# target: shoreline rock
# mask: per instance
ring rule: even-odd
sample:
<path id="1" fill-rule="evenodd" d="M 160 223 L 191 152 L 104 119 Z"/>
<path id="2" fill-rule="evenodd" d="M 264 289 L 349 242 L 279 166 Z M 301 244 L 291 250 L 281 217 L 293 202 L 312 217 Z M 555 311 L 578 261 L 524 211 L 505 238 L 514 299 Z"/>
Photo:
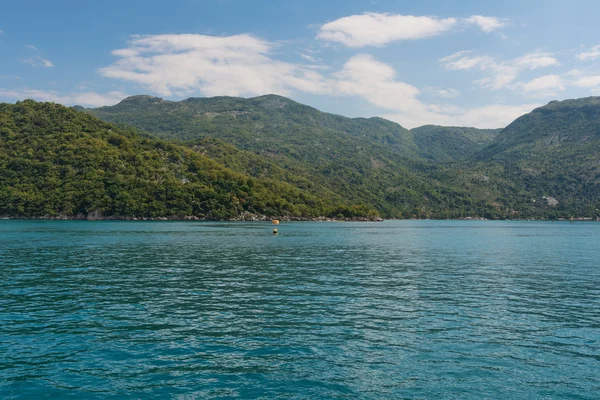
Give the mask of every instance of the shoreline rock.
<path id="1" fill-rule="evenodd" d="M 281 221 L 316 222 L 381 222 L 384 220 L 379 217 L 351 217 L 342 219 L 325 217 L 326 216 L 312 217 L 282 216 L 248 215 L 242 215 L 232 218 L 227 219 L 211 218 L 195 216 L 177 216 L 155 217 L 123 216 L 104 216 L 97 212 L 86 215 L 78 214 L 73 216 L 65 215 L 58 215 L 54 216 L 50 215 L 36 216 L 0 216 L 0 220 L 37 220 L 41 221 L 68 220 L 95 221 L 229 221 L 264 222 L 276 219 Z"/>

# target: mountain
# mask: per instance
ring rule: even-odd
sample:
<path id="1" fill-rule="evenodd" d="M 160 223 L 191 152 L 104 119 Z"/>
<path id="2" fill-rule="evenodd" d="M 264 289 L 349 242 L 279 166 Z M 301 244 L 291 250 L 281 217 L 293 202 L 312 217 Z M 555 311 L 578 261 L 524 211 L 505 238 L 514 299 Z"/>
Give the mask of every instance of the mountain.
<path id="1" fill-rule="evenodd" d="M 149 96 L 133 96 L 125 99 L 117 105 L 88 110 L 94 115 L 106 121 L 132 125 L 162 138 L 188 141 L 211 137 L 222 139 L 242 149 L 257 151 L 267 148 L 276 154 L 313 162 L 327 162 L 345 152 L 354 152 L 357 147 L 368 146 L 384 151 L 391 147 L 402 156 L 418 158 L 417 149 L 406 129 L 395 123 L 379 118 L 351 118 L 325 113 L 277 95 L 267 95 L 249 99 L 231 97 L 191 98 L 177 102 Z"/>
<path id="2" fill-rule="evenodd" d="M 500 132 L 490 145 L 477 154 L 478 165 L 489 170 L 495 170 L 499 179 L 503 180 L 516 191 L 526 193 L 531 199 L 529 204 L 520 208 L 528 208 L 534 212 L 551 204 L 550 214 L 558 216 L 590 216 L 600 214 L 600 97 L 590 97 L 578 99 L 552 102 L 520 117 Z"/>
<path id="3" fill-rule="evenodd" d="M 348 205 L 364 204 L 374 208 L 385 217 L 412 218 L 454 218 L 468 216 L 484 216 L 488 218 L 527 218 L 592 217 L 600 214 L 600 139 L 599 97 L 553 102 L 519 118 L 503 130 L 484 130 L 472 128 L 428 126 L 407 130 L 396 123 L 379 118 L 350 118 L 324 113 L 280 96 L 268 95 L 250 99 L 228 97 L 196 98 L 175 102 L 149 96 L 131 96 L 115 106 L 85 111 L 101 118 L 139 130 L 141 135 L 153 135 L 185 146 L 240 174 L 258 179 L 285 183 L 314 197 Z"/>
<path id="4" fill-rule="evenodd" d="M 249 99 L 231 97 L 191 98 L 178 102 L 145 95 L 128 97 L 115 106 L 92 109 L 88 111 L 103 120 L 135 126 L 162 138 L 188 141 L 208 137 L 216 137 L 247 150 L 260 151 L 264 147 L 289 156 L 312 162 L 329 161 L 332 152 L 354 151 L 356 147 L 372 147 L 381 152 L 390 153 L 395 157 L 438 162 L 454 161 L 474 154 L 492 142 L 499 130 L 458 127 L 447 127 L 428 125 L 408 131 L 397 123 L 380 118 L 350 118 L 322 112 L 316 109 L 277 95 L 267 95 Z"/>
<path id="5" fill-rule="evenodd" d="M 581 148 L 600 141 L 600 96 L 560 101 L 553 101 L 548 104 L 518 118 L 498 134 L 492 144 L 479 154 L 479 159 L 494 159 L 515 160 L 535 157 L 542 153 L 546 153 L 558 150 Z"/>
<path id="6" fill-rule="evenodd" d="M 52 103 L 41 103 L 28 100 L 15 104 L 0 104 L 0 217 L 51 217 L 78 218 L 121 217 L 180 218 L 188 216 L 211 219 L 238 218 L 246 213 L 274 216 L 312 217 L 323 215 L 349 217 L 376 215 L 376 211 L 367 207 L 312 194 L 291 184 L 275 180 L 255 178 L 233 171 L 210 158 L 188 148 L 143 136 L 134 130 L 116 127 L 88 114 Z"/>
<path id="7" fill-rule="evenodd" d="M 348 202 L 373 205 L 385 217 L 454 217 L 488 212 L 491 206 L 473 200 L 470 194 L 458 187 L 450 186 L 433 178 L 430 172 L 434 167 L 419 154 L 425 153 L 426 141 L 419 147 L 414 139 L 414 134 L 395 123 L 381 118 L 351 118 L 325 113 L 280 96 L 267 95 L 249 99 L 228 97 L 196 98 L 175 102 L 149 96 L 132 96 L 113 106 L 87 110 L 92 114 L 104 120 L 136 127 L 161 138 L 179 142 L 203 152 L 236 171 L 292 182 L 283 176 L 282 171 L 311 183 L 313 188 L 327 189 Z M 248 163 L 277 166 L 279 170 L 269 167 L 258 170 Z M 218 142 L 206 142 L 217 138 Z"/>
<path id="8" fill-rule="evenodd" d="M 417 153 L 420 157 L 426 160 L 437 163 L 444 162 L 450 162 L 467 159 L 473 156 L 491 144 L 501 129 L 481 129 L 466 127 L 451 127 L 430 125 L 420 127 L 411 129 L 412 140 L 418 148 Z"/>

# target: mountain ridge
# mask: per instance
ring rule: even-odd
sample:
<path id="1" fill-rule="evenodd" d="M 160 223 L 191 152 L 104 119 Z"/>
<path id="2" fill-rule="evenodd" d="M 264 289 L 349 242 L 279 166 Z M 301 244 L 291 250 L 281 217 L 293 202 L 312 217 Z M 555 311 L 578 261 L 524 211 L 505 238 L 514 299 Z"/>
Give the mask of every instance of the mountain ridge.
<path id="1" fill-rule="evenodd" d="M 84 113 L 52 103 L 41 103 L 28 100 L 14 104 L 0 103 L 0 217 L 80 218 L 85 219 L 114 218 L 163 218 L 232 219 L 255 215 L 291 218 L 311 218 L 323 216 L 336 216 L 344 218 L 376 218 L 376 211 L 361 205 L 316 196 L 289 183 L 250 177 L 227 168 L 213 159 L 185 147 L 139 135 L 137 131 L 120 128 Z"/>
<path id="2" fill-rule="evenodd" d="M 149 142 L 162 149 L 159 158 L 167 171 L 182 171 L 180 160 L 201 157 L 203 165 L 213 165 L 217 175 L 243 182 L 254 179 L 263 199 L 256 204 L 264 209 L 268 196 L 284 196 L 274 203 L 281 210 L 290 209 L 292 214 L 322 213 L 335 208 L 348 213 L 370 213 L 369 207 L 387 218 L 558 218 L 600 215 L 600 98 L 594 97 L 550 103 L 522 116 L 501 131 L 429 125 L 409 130 L 382 118 L 349 118 L 326 113 L 282 97 L 270 95 L 249 99 L 231 97 L 193 98 L 180 102 L 169 102 L 156 97 L 140 95 L 128 98 L 117 106 L 80 111 L 74 106 L 70 117 L 82 124 L 76 131 L 83 135 L 92 113 L 120 125 L 104 125 L 97 119 L 95 131 L 116 131 L 100 140 L 96 136 L 74 142 L 60 162 L 76 165 L 82 162 L 78 152 L 97 146 L 97 153 L 85 153 L 96 164 L 91 174 L 94 184 L 107 185 L 100 156 L 110 160 L 133 156 L 137 148 L 144 154 L 153 154 Z M 63 134 L 70 137 L 68 120 L 60 123 L 68 128 L 66 132 L 57 129 L 53 120 L 66 113 L 58 104 L 27 101 L 18 103 L 12 111 L 0 118 L 0 151 L 4 151 L 5 185 L 2 194 L 7 205 L 31 200 L 43 209 L 41 194 L 48 195 L 57 204 L 64 201 L 60 187 L 52 186 L 46 192 L 38 181 L 21 194 L 20 183 L 12 178 L 22 166 L 33 176 L 40 175 L 31 168 L 57 173 L 57 166 L 43 160 L 52 159 L 64 141 Z M 127 192 L 127 181 L 149 187 L 135 177 L 148 174 L 131 164 L 128 174 L 113 175 L 121 166 L 108 164 L 117 193 Z M 243 210 L 228 199 L 220 215 L 230 218 Z M 35 134 L 31 138 L 45 137 L 55 153 L 49 154 L 42 141 L 34 140 L 35 147 L 20 133 Z M 275 194 L 264 194 L 265 187 L 279 188 Z M 46 182 L 58 182 L 56 175 L 50 175 Z M 185 193 L 178 184 L 173 187 L 175 193 Z M 114 198 L 109 196 L 106 201 L 110 203 L 114 214 Z M 1 104 L 3 111 L 12 105 Z M 152 163 L 145 168 L 153 172 Z M 150 191 L 161 193 L 156 187 Z"/>
<path id="3" fill-rule="evenodd" d="M 229 99 L 255 100 L 263 98 L 276 98 L 281 99 L 310 108 L 328 115 L 346 118 L 354 120 L 382 120 L 388 123 L 394 124 L 408 130 L 414 130 L 425 127 L 433 126 L 447 128 L 463 128 L 485 130 L 496 130 L 503 129 L 502 127 L 494 128 L 479 128 L 472 126 L 449 126 L 433 124 L 426 124 L 409 129 L 403 127 L 402 124 L 385 118 L 380 116 L 360 117 L 349 117 L 342 114 L 322 111 L 319 110 L 315 107 L 303 104 L 287 97 L 273 93 L 251 97 L 225 96 L 195 97 L 191 97 L 180 100 L 166 100 L 158 96 L 148 95 L 144 94 L 127 96 L 119 102 L 111 106 L 102 106 L 98 107 L 84 108 L 86 110 L 96 110 L 113 107 L 117 106 L 124 102 L 128 103 L 137 100 L 155 100 L 160 103 L 179 103 L 186 102 L 190 100 L 200 100 Z M 80 106 L 72 106 L 75 107 L 82 107 Z"/>
<path id="4" fill-rule="evenodd" d="M 550 103 L 518 118 L 506 128 L 494 130 L 428 125 L 408 130 L 393 122 L 380 118 L 349 118 L 328 114 L 279 96 L 259 96 L 259 100 L 236 98 L 203 98 L 187 101 L 167 103 L 173 109 L 168 113 L 163 109 L 140 118 L 122 109 L 109 107 L 95 111 L 100 118 L 133 125 L 170 140 L 182 140 L 190 145 L 196 140 L 215 137 L 240 148 L 268 158 L 287 170 L 294 169 L 345 196 L 353 197 L 351 192 L 379 193 L 361 200 L 378 205 L 378 209 L 385 209 L 387 203 L 418 204 L 416 194 L 431 186 L 451 188 L 457 198 L 471 197 L 469 202 L 490 206 L 497 211 L 478 210 L 492 216 L 512 217 L 516 215 L 536 217 L 542 215 L 558 216 L 568 213 L 592 214 L 596 212 L 588 193 L 596 193 L 595 143 L 588 143 L 588 148 L 573 145 L 549 147 L 530 139 L 543 136 L 548 129 L 543 124 L 558 125 L 551 120 L 561 119 L 555 115 L 564 113 L 562 104 L 575 111 L 570 129 L 584 136 L 600 124 L 595 118 L 595 97 Z M 182 103 L 185 107 L 202 104 L 197 114 L 175 114 Z M 581 107 L 589 112 L 590 124 L 576 125 L 586 117 L 578 114 Z M 267 112 L 256 104 L 264 101 L 277 105 Z M 402 216 L 426 215 L 415 210 L 407 213 L 403 208 Z M 219 158 L 218 146 L 210 146 L 213 156 Z M 558 204 L 549 205 L 544 198 L 557 198 Z M 395 186 L 404 195 L 386 193 Z M 562 182 L 570 182 L 571 191 L 565 191 Z M 446 199 L 444 203 L 454 208 L 453 200 Z M 523 121 L 531 121 L 531 126 L 522 126 Z M 168 125 L 166 130 L 161 130 L 161 124 Z M 383 185 L 374 189 L 373 182 Z M 179 123 L 173 132 L 167 130 Z M 355 182 L 343 188 L 345 182 Z M 142 109 L 142 116 L 149 109 Z"/>

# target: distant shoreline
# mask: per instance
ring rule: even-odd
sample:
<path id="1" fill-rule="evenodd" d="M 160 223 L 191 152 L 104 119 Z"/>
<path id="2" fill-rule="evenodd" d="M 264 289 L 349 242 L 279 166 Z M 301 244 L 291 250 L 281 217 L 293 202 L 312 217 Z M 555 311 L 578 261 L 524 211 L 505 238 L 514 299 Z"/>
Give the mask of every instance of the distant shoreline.
<path id="1" fill-rule="evenodd" d="M 177 216 L 163 217 L 142 217 L 120 216 L 112 216 L 100 217 L 96 216 L 89 218 L 82 216 L 46 216 L 29 217 L 19 216 L 0 216 L 0 220 L 21 221 L 127 221 L 134 222 L 138 221 L 143 222 L 187 222 L 191 221 L 202 222 L 269 222 L 273 220 L 278 220 L 284 222 L 372 222 L 395 221 L 475 221 L 494 221 L 549 222 L 600 222 L 600 217 L 589 217 L 549 219 L 490 219 L 475 217 L 469 217 L 445 219 L 429 218 L 412 218 L 406 219 L 371 217 L 359 217 L 341 218 L 319 217 L 262 217 L 253 219 L 241 218 L 221 219 L 190 216 L 181 217 Z"/>
<path id="2" fill-rule="evenodd" d="M 67 221 L 197 221 L 250 222 L 268 222 L 275 220 L 290 222 L 381 222 L 385 220 L 379 217 L 350 217 L 346 218 L 314 217 L 291 217 L 287 216 L 281 217 L 276 216 L 272 217 L 267 217 L 263 216 L 250 218 L 246 217 L 225 219 L 192 216 L 146 217 L 118 216 L 97 216 L 87 217 L 82 215 L 76 216 L 66 216 L 62 215 L 56 216 L 46 216 L 34 216 L 30 217 L 20 216 L 0 216 L 0 220 L 19 220 L 26 221 L 30 220 L 39 221 L 58 221 L 62 220 Z"/>

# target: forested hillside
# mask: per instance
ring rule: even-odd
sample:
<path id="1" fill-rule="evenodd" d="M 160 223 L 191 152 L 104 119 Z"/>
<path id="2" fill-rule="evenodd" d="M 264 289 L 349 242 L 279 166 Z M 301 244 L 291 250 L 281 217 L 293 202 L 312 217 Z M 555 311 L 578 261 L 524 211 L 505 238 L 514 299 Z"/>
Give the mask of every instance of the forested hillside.
<path id="1" fill-rule="evenodd" d="M 132 96 L 111 107 L 103 107 L 87 111 L 107 121 L 135 126 L 159 137 L 179 142 L 196 149 L 204 148 L 210 156 L 241 172 L 258 170 L 247 165 L 249 153 L 253 153 L 252 164 L 275 164 L 295 178 L 301 177 L 315 188 L 324 188 L 351 202 L 372 205 L 386 217 L 405 218 L 439 218 L 489 214 L 494 208 L 481 199 L 475 199 L 461 188 L 436 180 L 431 173 L 433 167 L 424 155 L 427 141 L 420 141 L 424 148 L 419 147 L 412 133 L 393 122 L 380 118 L 348 118 L 322 112 L 280 96 L 269 95 L 250 99 L 226 97 L 206 98 L 193 98 L 179 102 L 172 102 L 149 96 Z M 274 173 L 275 168 L 260 170 L 261 175 L 279 179 L 282 175 L 263 175 Z M 432 158 L 447 159 L 454 150 L 448 145 L 443 157 L 435 153 Z M 233 149 L 245 151 L 232 157 Z M 207 145 L 206 139 L 220 139 Z M 231 147 L 223 147 L 224 142 Z"/>
<path id="2" fill-rule="evenodd" d="M 250 164 L 273 163 L 286 173 L 302 177 L 317 187 L 327 189 L 347 199 L 372 204 L 386 216 L 403 217 L 450 217 L 474 215 L 496 218 L 552 218 L 597 215 L 598 179 L 598 145 L 595 139 L 600 128 L 598 98 L 592 98 L 554 102 L 518 119 L 506 129 L 487 130 L 461 127 L 425 126 L 408 131 L 395 123 L 378 118 L 347 118 L 325 113 L 278 96 L 264 96 L 252 99 L 223 97 L 194 99 L 172 102 L 149 96 L 133 96 L 116 105 L 87 111 L 107 120 L 133 125 L 161 137 L 179 141 L 206 151 L 232 168 L 242 171 L 248 169 L 235 160 L 248 160 L 248 153 L 231 155 L 243 148 L 256 157 Z M 206 143 L 215 138 L 228 142 L 231 147 L 225 148 L 223 142 Z"/>
<path id="3" fill-rule="evenodd" d="M 342 201 L 338 202 L 325 196 L 318 197 L 290 184 L 269 179 L 259 179 L 235 172 L 219 163 L 188 148 L 142 136 L 132 130 L 116 127 L 87 114 L 52 103 L 39 103 L 29 100 L 14 104 L 0 104 L 0 217 L 68 217 L 91 218 L 118 217 L 182 217 L 190 216 L 213 219 L 237 218 L 246 213 L 280 216 L 312 217 L 324 215 L 346 217 L 377 215 L 374 209 Z"/>
<path id="4" fill-rule="evenodd" d="M 247 99 L 224 97 L 172 102 L 149 96 L 133 96 L 115 106 L 89 110 L 29 101 L 0 105 L 0 216 L 160 217 L 239 218 L 247 213 L 308 218 L 316 216 L 410 218 L 544 218 L 597 217 L 600 213 L 600 99 L 592 98 L 554 102 L 523 116 L 501 131 L 458 127 L 425 126 L 408 131 L 399 125 L 380 118 L 347 118 L 325 113 L 276 95 Z M 104 123 L 90 114 L 118 124 Z"/>
<path id="5" fill-rule="evenodd" d="M 431 125 L 427 125 L 410 130 L 411 137 L 418 149 L 418 156 L 433 163 L 463 161 L 469 159 L 491 144 L 501 129 L 480 129 L 464 127 L 451 127 Z"/>

